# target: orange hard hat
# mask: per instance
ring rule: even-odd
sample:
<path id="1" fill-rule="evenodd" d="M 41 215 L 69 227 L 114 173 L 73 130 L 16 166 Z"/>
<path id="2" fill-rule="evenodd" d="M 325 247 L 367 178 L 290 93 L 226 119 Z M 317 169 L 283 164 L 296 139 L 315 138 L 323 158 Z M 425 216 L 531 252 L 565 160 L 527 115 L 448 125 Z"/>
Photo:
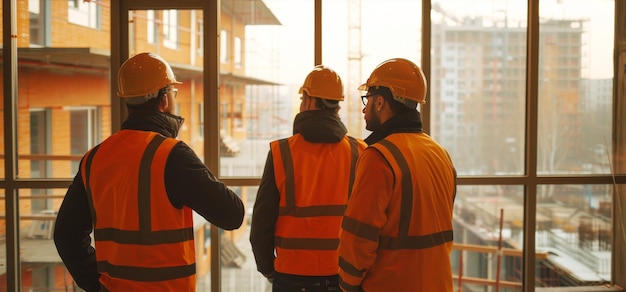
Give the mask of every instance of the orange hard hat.
<path id="1" fill-rule="evenodd" d="M 358 88 L 359 90 L 366 91 L 371 87 L 377 88 L 378 86 L 388 87 L 393 95 L 394 100 L 398 101 L 409 107 L 415 108 L 417 103 L 424 104 L 426 96 L 427 86 L 426 80 L 424 74 L 420 68 L 412 62 L 406 59 L 400 58 L 394 58 L 385 61 L 378 65 L 373 71 L 367 81 Z"/>
<path id="2" fill-rule="evenodd" d="M 340 101 L 344 101 L 343 86 L 340 77 L 335 71 L 322 65 L 317 65 L 307 76 L 299 92 L 301 94 L 305 92 L 310 96 L 324 99 Z"/>
<path id="3" fill-rule="evenodd" d="M 124 62 L 121 66 L 118 73 L 118 96 L 125 98 L 144 97 L 146 101 L 157 96 L 158 90 L 165 87 L 170 84 L 180 84 L 181 82 L 177 81 L 175 77 L 172 69 L 168 63 L 162 58 L 156 54 L 147 52 L 135 55 Z"/>

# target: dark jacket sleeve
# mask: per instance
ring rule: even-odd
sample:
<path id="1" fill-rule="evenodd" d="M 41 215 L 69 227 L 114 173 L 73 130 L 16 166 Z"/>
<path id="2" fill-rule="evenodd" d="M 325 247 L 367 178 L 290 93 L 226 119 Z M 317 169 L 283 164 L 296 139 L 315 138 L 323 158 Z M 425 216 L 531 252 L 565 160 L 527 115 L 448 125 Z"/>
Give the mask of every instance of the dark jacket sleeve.
<path id="1" fill-rule="evenodd" d="M 274 271 L 274 258 L 275 260 L 274 245 L 275 227 L 278 216 L 280 197 L 275 181 L 273 161 L 272 155 L 270 150 L 267 159 L 254 205 L 251 223 L 250 240 L 257 266 L 257 270 L 264 275 L 271 275 Z"/>
<path id="2" fill-rule="evenodd" d="M 211 223 L 222 229 L 231 230 L 239 228 L 243 222 L 244 214 L 244 205 L 240 198 L 230 189 L 216 178 L 190 147 L 183 142 L 179 142 L 172 150 L 167 160 L 165 168 L 165 179 L 166 190 L 173 206 L 180 208 L 186 206 L 192 209 Z"/>
<path id="3" fill-rule="evenodd" d="M 95 251 L 91 245 L 92 219 L 88 204 L 86 191 L 79 171 L 67 192 L 58 213 L 54 227 L 54 242 L 58 252 L 67 269 L 79 287 L 87 291 L 99 291 L 100 285 L 98 280 L 100 275 L 97 271 Z"/>

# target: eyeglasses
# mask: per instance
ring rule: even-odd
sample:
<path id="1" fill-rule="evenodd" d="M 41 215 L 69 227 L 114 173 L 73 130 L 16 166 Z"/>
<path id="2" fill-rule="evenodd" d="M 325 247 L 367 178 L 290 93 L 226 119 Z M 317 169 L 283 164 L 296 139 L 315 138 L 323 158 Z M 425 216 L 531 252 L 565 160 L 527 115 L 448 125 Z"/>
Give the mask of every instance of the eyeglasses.
<path id="1" fill-rule="evenodd" d="M 168 90 L 171 94 L 172 92 L 172 98 L 174 98 L 174 100 L 177 96 L 178 90 L 177 88 L 168 88 Z"/>
<path id="2" fill-rule="evenodd" d="M 370 97 L 376 96 L 378 94 L 369 94 L 371 95 L 367 95 L 361 96 L 362 102 L 364 106 L 367 106 L 368 101 Z"/>

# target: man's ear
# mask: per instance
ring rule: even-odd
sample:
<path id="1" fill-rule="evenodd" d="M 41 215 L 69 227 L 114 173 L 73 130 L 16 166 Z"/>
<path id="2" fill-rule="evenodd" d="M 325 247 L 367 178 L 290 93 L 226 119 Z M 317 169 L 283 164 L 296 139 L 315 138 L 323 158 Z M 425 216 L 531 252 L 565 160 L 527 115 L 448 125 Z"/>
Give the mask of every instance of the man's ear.
<path id="1" fill-rule="evenodd" d="M 167 94 L 165 93 L 163 93 L 160 98 L 159 107 L 161 111 L 165 111 L 166 108 L 167 110 L 168 105 L 168 101 Z"/>

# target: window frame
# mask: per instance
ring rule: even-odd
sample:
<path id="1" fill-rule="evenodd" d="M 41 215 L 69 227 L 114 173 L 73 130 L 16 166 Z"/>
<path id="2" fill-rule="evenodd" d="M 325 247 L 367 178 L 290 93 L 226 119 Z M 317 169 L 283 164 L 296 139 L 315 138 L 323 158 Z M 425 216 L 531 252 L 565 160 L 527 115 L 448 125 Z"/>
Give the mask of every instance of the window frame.
<path id="1" fill-rule="evenodd" d="M 525 189 L 524 232 L 524 261 L 534 262 L 536 195 L 537 186 L 551 184 L 606 184 L 617 185 L 623 191 L 626 184 L 626 174 L 583 176 L 540 176 L 536 174 L 537 110 L 537 78 L 530 78 L 527 82 L 527 132 L 525 169 L 530 173 L 518 176 L 486 177 L 458 177 L 458 185 L 523 185 Z M 9 110 L 4 111 L 5 163 L 5 177 L 0 180 L 0 186 L 4 191 L 7 210 L 7 222 L 16 224 L 18 214 L 16 198 L 19 188 L 65 188 L 70 180 L 38 180 L 18 179 L 16 171 L 17 149 L 16 133 L 17 129 L 16 111 L 14 107 L 17 103 L 17 61 L 13 53 L 17 48 L 11 36 L 17 28 L 13 27 L 16 16 L 15 6 L 8 1 L 3 1 L 4 14 L 3 51 L 6 58 L 3 64 L 4 72 L 10 72 L 16 75 L 5 78 L 4 95 L 4 108 Z M 116 71 L 123 60 L 128 57 L 127 35 L 119 31 L 128 30 L 128 9 L 165 8 L 195 9 L 199 7 L 206 9 L 204 18 L 207 31 L 215 31 L 218 35 L 219 4 L 208 4 L 198 0 L 173 4 L 165 0 L 127 0 L 124 5 L 114 0 L 111 5 L 111 22 L 113 26 L 111 33 L 111 71 Z M 612 283 L 626 287 L 626 264 L 622 263 L 618 264 L 620 256 L 626 255 L 626 242 L 616 230 L 622 230 L 626 215 L 620 209 L 626 209 L 626 202 L 615 201 L 613 229 L 615 243 L 613 252 Z M 529 15 L 527 61 L 528 69 L 527 76 L 537 76 L 538 66 L 538 31 L 539 25 L 538 0 L 529 0 L 528 5 Z M 19 245 L 16 241 L 17 230 L 8 223 L 7 230 L 7 290 L 19 292 L 20 284 Z M 211 79 L 207 76 L 218 76 L 220 63 L 219 47 L 205 38 L 204 45 L 206 88 L 207 96 L 219 96 L 217 78 Z M 613 98 L 614 98 L 613 112 L 619 116 L 613 118 L 613 149 L 617 149 L 617 135 L 624 132 L 624 125 L 615 122 L 626 115 L 626 100 L 623 92 L 617 92 L 623 64 L 615 61 Z M 430 80 L 430 1 L 426 0 L 422 5 L 422 68 Z M 615 60 L 620 60 L 621 54 L 626 51 L 626 23 L 620 21 L 626 13 L 626 3 L 615 0 Z M 212 137 L 206 141 L 216 141 L 219 124 L 219 105 L 216 99 L 207 101 L 204 105 L 207 121 L 204 133 Z M 215 145 L 205 145 L 205 156 L 210 168 L 215 170 L 219 179 L 219 148 Z M 524 268 L 525 276 L 524 283 L 526 291 L 548 291 L 556 289 L 542 289 L 534 287 L 534 265 L 528 265 Z M 124 111 L 120 103 L 112 103 L 112 130 L 118 130 Z M 228 178 L 223 180 L 227 185 L 254 186 L 260 182 L 259 178 Z M 431 125 L 429 119 L 431 108 L 427 103 L 423 108 L 424 128 L 427 133 Z M 316 63 L 322 63 L 321 57 L 322 53 L 320 40 L 315 42 Z M 321 4 L 315 6 L 316 22 L 321 22 Z M 212 291 L 220 291 L 219 281 L 212 281 Z M 212 250 L 212 255 L 219 271 L 219 255 Z M 111 78 L 112 89 L 117 85 L 115 78 Z M 217 235 L 217 230 L 211 227 L 211 235 Z M 317 25 L 316 30 L 322 32 Z M 578 290 L 573 287 L 570 291 Z M 315 0 L 317 4 L 322 0 Z"/>

